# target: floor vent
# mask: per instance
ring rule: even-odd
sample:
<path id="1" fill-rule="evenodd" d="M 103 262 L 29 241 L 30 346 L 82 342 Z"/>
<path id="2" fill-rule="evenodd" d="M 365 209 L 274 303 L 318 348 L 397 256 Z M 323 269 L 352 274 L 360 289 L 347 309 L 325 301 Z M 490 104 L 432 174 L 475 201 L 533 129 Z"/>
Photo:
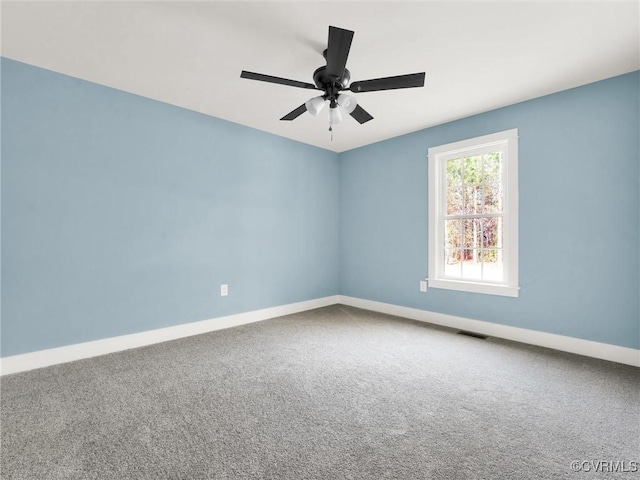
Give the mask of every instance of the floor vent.
<path id="1" fill-rule="evenodd" d="M 460 330 L 460 331 L 457 332 L 457 334 L 476 338 L 481 339 L 487 339 L 488 337 L 489 336 L 473 332 Z"/>

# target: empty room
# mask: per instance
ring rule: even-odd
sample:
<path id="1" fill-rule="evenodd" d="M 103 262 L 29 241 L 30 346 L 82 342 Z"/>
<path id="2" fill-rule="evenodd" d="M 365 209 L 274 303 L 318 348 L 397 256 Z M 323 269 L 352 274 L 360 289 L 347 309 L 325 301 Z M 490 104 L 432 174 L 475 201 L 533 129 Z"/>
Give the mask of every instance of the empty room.
<path id="1" fill-rule="evenodd" d="M 632 479 L 640 472 L 640 1 L 486 2 L 361 2 L 1 1 L 0 6 L 1 171 L 0 476 L 3 480 L 200 479 Z"/>

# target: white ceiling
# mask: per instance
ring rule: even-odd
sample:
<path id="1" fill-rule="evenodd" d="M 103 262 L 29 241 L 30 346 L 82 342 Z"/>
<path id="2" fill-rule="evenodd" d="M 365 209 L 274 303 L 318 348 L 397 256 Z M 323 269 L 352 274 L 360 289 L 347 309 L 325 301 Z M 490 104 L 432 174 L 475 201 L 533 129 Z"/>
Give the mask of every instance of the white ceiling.
<path id="1" fill-rule="evenodd" d="M 2 2 L 2 56 L 172 104 L 317 146 L 339 152 L 517 102 L 640 69 L 640 2 L 328 2 L 43 2 Z M 323 64 L 329 25 L 356 31 L 347 65 L 353 81 L 426 71 L 426 87 L 356 94 L 358 101 L 375 119 L 363 125 L 348 117 L 334 129 L 334 142 L 329 141 L 327 113 L 316 118 L 306 113 L 293 122 L 283 122 L 278 119 L 317 93 L 311 90 L 240 79 L 241 69 L 313 83 L 312 72 Z"/>

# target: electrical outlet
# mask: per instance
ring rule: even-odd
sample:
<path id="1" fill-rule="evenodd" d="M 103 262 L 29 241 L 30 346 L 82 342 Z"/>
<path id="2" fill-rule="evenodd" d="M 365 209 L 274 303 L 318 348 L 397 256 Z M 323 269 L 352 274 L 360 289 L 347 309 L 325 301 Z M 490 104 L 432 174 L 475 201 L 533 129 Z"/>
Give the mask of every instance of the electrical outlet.
<path id="1" fill-rule="evenodd" d="M 227 296 L 228 294 L 228 285 L 226 284 L 222 284 L 220 287 L 220 295 L 223 296 Z"/>
<path id="2" fill-rule="evenodd" d="M 425 280 L 421 280 L 420 283 L 420 292 L 426 292 L 427 290 L 427 281 Z"/>

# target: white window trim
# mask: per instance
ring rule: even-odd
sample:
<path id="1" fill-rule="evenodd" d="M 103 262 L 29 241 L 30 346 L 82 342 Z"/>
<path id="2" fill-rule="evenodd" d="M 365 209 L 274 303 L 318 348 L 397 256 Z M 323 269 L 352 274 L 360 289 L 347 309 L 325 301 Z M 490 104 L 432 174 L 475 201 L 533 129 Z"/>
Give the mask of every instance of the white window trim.
<path id="1" fill-rule="evenodd" d="M 429 287 L 512 297 L 519 297 L 518 254 L 518 129 L 512 129 L 501 132 L 430 148 L 428 149 L 429 200 L 428 239 L 429 243 L 428 254 L 429 268 L 428 283 Z M 444 199 L 445 179 L 443 171 L 446 160 L 459 157 L 470 152 L 477 152 L 482 149 L 489 149 L 498 145 L 507 145 L 507 160 L 504 164 L 504 185 L 503 183 L 505 229 L 503 233 L 505 268 L 505 277 L 503 282 L 497 283 L 442 278 L 438 273 L 444 271 L 442 252 L 444 248 Z"/>

